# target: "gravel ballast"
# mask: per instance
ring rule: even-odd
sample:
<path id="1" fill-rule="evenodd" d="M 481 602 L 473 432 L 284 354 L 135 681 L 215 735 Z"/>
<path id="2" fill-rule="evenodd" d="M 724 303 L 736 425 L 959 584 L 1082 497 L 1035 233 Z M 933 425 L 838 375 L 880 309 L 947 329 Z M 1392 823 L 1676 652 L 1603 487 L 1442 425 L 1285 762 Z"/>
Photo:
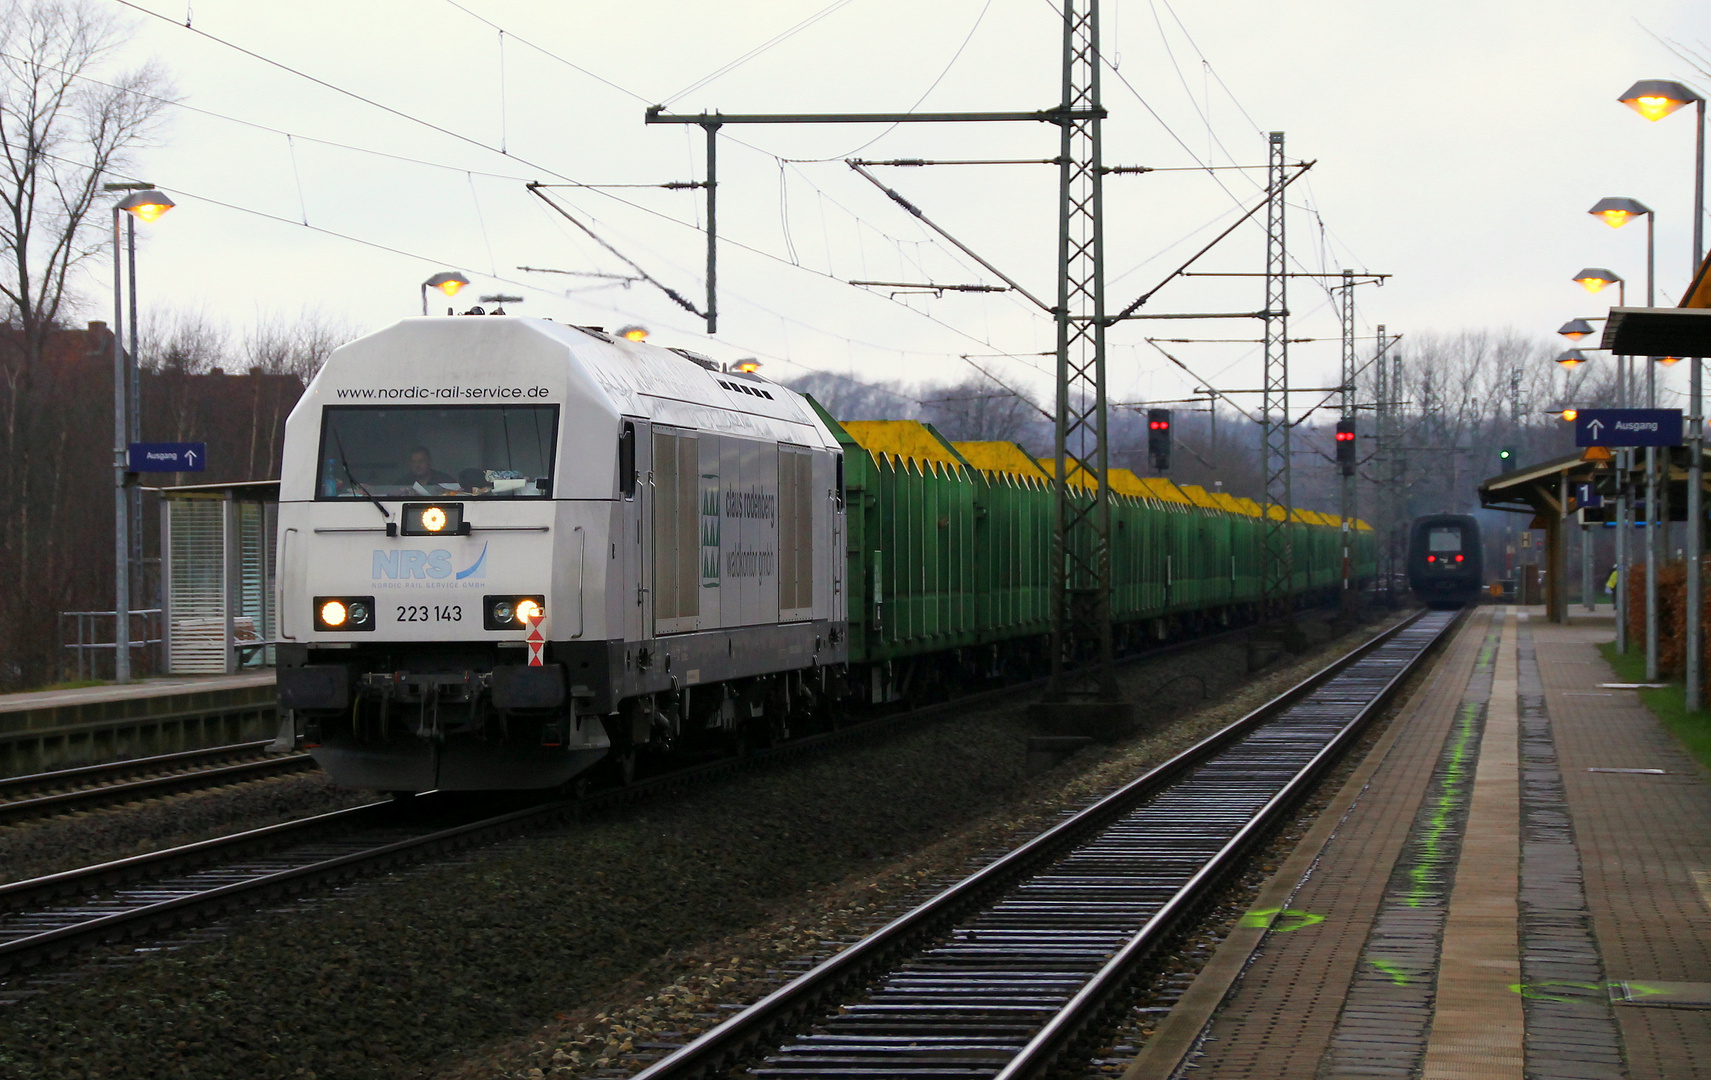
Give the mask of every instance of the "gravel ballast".
<path id="1" fill-rule="evenodd" d="M 145 802 L 87 810 L 0 827 L 0 884 L 96 864 L 376 801 L 379 795 L 334 787 L 319 771 L 244 782 L 223 788 L 165 795 Z"/>
<path id="2" fill-rule="evenodd" d="M 1120 747 L 1089 750 L 1033 781 L 1023 777 L 1026 695 L 968 716 L 938 720 L 863 747 L 765 767 L 685 794 L 596 817 L 556 834 L 530 837 L 232 923 L 226 933 L 30 985 L 27 997 L 0 1009 L 0 1075 L 21 1077 L 465 1077 L 588 1073 L 651 1041 L 678 1041 L 723 1003 L 769 987 L 767 969 L 869 926 L 878 912 L 903 903 L 1052 818 L 1062 807 L 1103 790 L 1240 715 L 1324 661 L 1305 658 L 1208 708 L 1191 708 L 1202 684 L 1214 696 L 1242 679 L 1243 646 L 1231 643 L 1134 666 L 1124 675 L 1130 693 L 1153 709 L 1192 714 L 1166 731 Z"/>

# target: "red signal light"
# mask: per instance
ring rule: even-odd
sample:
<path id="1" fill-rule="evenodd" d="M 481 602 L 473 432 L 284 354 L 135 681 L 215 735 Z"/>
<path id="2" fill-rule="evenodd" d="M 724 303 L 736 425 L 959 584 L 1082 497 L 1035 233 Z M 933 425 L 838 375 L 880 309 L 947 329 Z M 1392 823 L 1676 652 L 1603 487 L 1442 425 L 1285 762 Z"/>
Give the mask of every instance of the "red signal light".
<path id="1" fill-rule="evenodd" d="M 1150 421 L 1148 429 L 1157 431 L 1168 430 L 1170 425 L 1168 421 Z"/>
<path id="2" fill-rule="evenodd" d="M 1435 562 L 1436 557 L 1432 555 L 1427 555 L 1426 560 L 1429 563 Z"/>
<path id="3" fill-rule="evenodd" d="M 1459 554 L 1455 556 L 1455 561 L 1459 562 L 1463 561 L 1464 556 Z"/>

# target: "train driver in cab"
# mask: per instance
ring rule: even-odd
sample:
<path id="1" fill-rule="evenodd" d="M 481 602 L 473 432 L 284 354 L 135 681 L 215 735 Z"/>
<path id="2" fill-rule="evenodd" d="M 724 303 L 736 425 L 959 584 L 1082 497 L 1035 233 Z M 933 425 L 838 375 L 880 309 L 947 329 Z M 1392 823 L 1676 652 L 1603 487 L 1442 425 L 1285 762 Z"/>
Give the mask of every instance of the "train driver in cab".
<path id="1" fill-rule="evenodd" d="M 430 452 L 425 446 L 418 445 L 410 450 L 408 472 L 397 482 L 403 486 L 413 486 L 423 494 L 430 494 L 429 485 L 456 486 L 456 478 L 433 467 Z"/>

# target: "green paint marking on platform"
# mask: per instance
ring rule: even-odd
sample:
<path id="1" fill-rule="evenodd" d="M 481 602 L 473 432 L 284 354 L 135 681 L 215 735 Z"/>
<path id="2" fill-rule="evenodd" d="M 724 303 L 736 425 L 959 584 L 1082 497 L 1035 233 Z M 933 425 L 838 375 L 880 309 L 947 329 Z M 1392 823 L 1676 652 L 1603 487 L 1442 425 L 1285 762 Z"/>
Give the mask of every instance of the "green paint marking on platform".
<path id="1" fill-rule="evenodd" d="M 1444 841 L 1450 829 L 1450 817 L 1460 804 L 1467 775 L 1467 759 L 1481 707 L 1478 703 L 1464 703 L 1458 713 L 1456 729 L 1448 763 L 1439 795 L 1422 842 L 1421 856 L 1410 870 L 1411 887 L 1407 900 L 1410 907 L 1420 907 L 1432 891 L 1431 874 L 1445 858 Z"/>
<path id="2" fill-rule="evenodd" d="M 1534 983 L 1519 983 L 1509 985 L 1508 990 L 1528 999 L 1561 1003 L 1575 1003 L 1584 999 L 1549 993 L 1548 988 L 1554 987 L 1593 990 L 1604 990 L 1608 984 L 1561 981 L 1545 981 Z"/>
<path id="3" fill-rule="evenodd" d="M 1241 918 L 1238 923 L 1240 927 L 1270 929 L 1277 932 L 1290 932 L 1325 922 L 1326 916 L 1294 909 L 1275 908 L 1251 912 Z M 1280 924 L 1281 920 L 1295 920 L 1286 925 Z"/>
<path id="4" fill-rule="evenodd" d="M 1406 985 L 1411 981 L 1412 975 L 1404 970 L 1399 966 L 1391 962 L 1377 959 L 1367 961 L 1373 966 L 1388 976 L 1395 985 L 1402 986 Z"/>

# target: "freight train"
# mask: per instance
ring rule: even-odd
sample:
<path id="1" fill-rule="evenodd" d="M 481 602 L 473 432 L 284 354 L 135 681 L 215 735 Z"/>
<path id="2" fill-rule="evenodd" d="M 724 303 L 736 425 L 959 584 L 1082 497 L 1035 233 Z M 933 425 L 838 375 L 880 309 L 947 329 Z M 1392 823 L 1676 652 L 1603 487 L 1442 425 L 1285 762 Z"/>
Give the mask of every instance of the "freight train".
<path id="1" fill-rule="evenodd" d="M 1477 519 L 1468 515 L 1439 514 L 1420 517 L 1411 523 L 1406 565 L 1410 586 L 1420 601 L 1430 607 L 1460 607 L 1476 602 L 1484 586 L 1481 533 Z"/>
<path id="2" fill-rule="evenodd" d="M 1008 442 L 952 443 L 917 421 L 839 423 L 815 402 L 751 371 L 731 370 L 703 356 L 536 318 L 473 315 L 409 319 L 336 349 L 287 420 L 278 525 L 279 705 L 292 735 L 340 785 L 387 791 L 537 789 L 563 787 L 600 762 L 628 777 L 639 753 L 774 741 L 834 720 L 844 707 L 920 701 L 1039 674 L 1048 660 L 1053 465 Z M 1252 620 L 1259 604 L 1263 511 L 1255 502 L 1111 469 L 1113 613 L 1119 649 Z M 1293 544 L 1292 600 L 1305 606 L 1340 588 L 1343 540 L 1339 519 L 1298 509 L 1285 525 Z M 1371 531 L 1361 524 L 1350 532 L 1358 578 L 1373 573 Z M 1070 469 L 1073 497 L 1092 498 L 1093 478 Z"/>

